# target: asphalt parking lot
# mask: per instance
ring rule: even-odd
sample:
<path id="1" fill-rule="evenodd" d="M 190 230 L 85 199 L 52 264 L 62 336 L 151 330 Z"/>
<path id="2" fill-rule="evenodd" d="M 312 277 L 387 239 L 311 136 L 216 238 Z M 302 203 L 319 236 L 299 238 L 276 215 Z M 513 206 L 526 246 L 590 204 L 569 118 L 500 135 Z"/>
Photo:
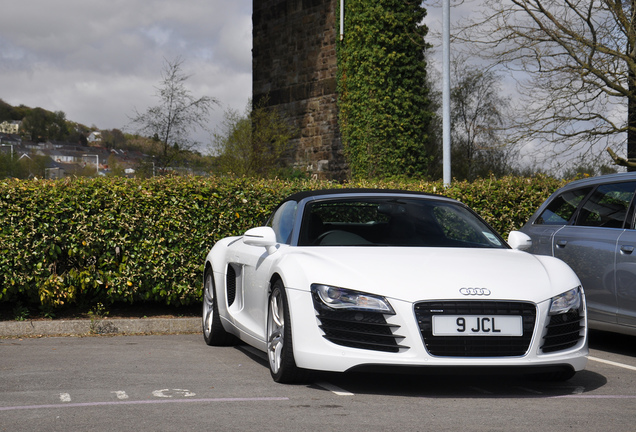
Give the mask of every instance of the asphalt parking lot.
<path id="1" fill-rule="evenodd" d="M 264 355 L 246 346 L 219 348 L 207 347 L 199 334 L 76 337 L 0 338 L 0 431 L 67 430 L 284 430 L 346 430 L 350 431 L 399 430 L 460 430 L 471 431 L 516 430 L 600 430 L 633 431 L 633 409 L 636 403 L 636 338 L 603 333 L 592 333 L 591 354 L 587 369 L 565 383 L 537 382 L 518 377 L 350 374 L 318 374 L 312 382 L 301 385 L 279 385 L 271 380 Z"/>

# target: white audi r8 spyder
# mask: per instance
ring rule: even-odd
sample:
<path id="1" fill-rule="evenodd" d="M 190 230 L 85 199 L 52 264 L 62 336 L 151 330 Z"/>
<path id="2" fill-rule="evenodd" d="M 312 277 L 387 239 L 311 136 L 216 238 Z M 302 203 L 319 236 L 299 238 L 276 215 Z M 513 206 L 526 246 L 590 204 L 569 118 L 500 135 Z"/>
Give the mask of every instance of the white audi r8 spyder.
<path id="1" fill-rule="evenodd" d="M 389 370 L 393 367 L 459 371 L 476 369 L 484 373 L 518 372 L 556 380 L 568 379 L 586 366 L 588 352 L 585 296 L 576 274 L 564 263 L 554 257 L 533 255 L 521 251 L 532 244 L 528 235 L 512 231 L 508 244 L 467 206 L 449 198 L 416 192 L 360 189 L 338 189 L 303 192 L 289 196 L 276 209 L 265 226 L 248 230 L 244 235 L 219 240 L 206 257 L 204 274 L 203 335 L 208 345 L 227 345 L 242 341 L 266 353 L 274 381 L 285 383 L 303 381 L 309 371 Z"/>

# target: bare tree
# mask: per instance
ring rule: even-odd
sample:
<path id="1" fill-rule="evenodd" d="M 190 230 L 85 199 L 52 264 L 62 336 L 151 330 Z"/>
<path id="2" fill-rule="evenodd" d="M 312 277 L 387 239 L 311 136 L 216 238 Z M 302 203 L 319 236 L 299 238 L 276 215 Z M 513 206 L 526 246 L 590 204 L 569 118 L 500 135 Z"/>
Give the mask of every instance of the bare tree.
<path id="1" fill-rule="evenodd" d="M 134 115 L 130 120 L 137 128 L 137 133 L 153 138 L 158 143 L 157 162 L 161 168 L 167 167 L 180 151 L 193 149 L 198 143 L 190 137 L 198 129 L 207 130 L 207 121 L 214 105 L 218 104 L 217 100 L 208 96 L 194 97 L 190 91 L 186 88 L 185 83 L 190 76 L 183 73 L 182 66 L 184 61 L 180 56 L 171 61 L 165 60 L 162 72 L 162 80 L 160 86 L 156 88 L 156 96 L 159 100 L 159 104 L 148 108 L 142 114 L 135 109 Z"/>
<path id="2" fill-rule="evenodd" d="M 473 179 L 491 174 L 503 175 L 508 167 L 510 147 L 505 138 L 509 100 L 501 94 L 501 79 L 493 70 L 482 69 L 469 65 L 465 58 L 456 58 L 453 63 L 453 87 L 451 91 L 452 161 L 452 176 L 459 179 Z"/>
<path id="3" fill-rule="evenodd" d="M 598 153 L 600 148 L 617 148 L 627 140 L 628 158 L 636 157 L 636 55 L 635 0 L 625 1 L 611 0 L 483 0 L 481 16 L 462 23 L 460 31 L 456 32 L 456 40 L 465 43 L 473 53 L 481 53 L 493 67 L 505 66 L 516 79 L 521 97 L 515 131 L 517 141 L 530 142 L 548 158 L 558 154 L 583 154 L 590 151 Z"/>
<path id="4" fill-rule="evenodd" d="M 505 175 L 514 172 L 515 154 L 515 145 L 508 140 L 508 128 L 510 121 L 510 101 L 503 91 L 503 77 L 494 71 L 482 66 L 473 64 L 468 57 L 459 55 L 453 58 L 451 64 L 451 165 L 452 177 L 461 180 L 472 180 L 478 177 L 487 177 L 492 174 L 497 175 Z M 441 120 L 442 96 L 440 72 L 432 68 L 427 72 L 431 80 L 429 97 L 432 110 L 437 113 L 430 125 L 428 132 L 433 146 L 427 151 L 434 157 L 429 170 L 433 178 L 442 178 L 442 125 Z"/>

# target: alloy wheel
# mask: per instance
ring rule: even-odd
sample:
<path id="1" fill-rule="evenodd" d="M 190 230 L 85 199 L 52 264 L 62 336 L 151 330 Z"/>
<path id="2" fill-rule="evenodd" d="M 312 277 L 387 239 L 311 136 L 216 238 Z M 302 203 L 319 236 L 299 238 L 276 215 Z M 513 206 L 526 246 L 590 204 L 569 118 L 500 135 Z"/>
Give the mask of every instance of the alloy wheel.
<path id="1" fill-rule="evenodd" d="M 275 290 L 270 297 L 269 306 L 269 310 L 267 326 L 268 344 L 267 348 L 270 367 L 272 373 L 276 374 L 280 370 L 283 352 L 284 342 L 284 308 L 280 290 Z"/>

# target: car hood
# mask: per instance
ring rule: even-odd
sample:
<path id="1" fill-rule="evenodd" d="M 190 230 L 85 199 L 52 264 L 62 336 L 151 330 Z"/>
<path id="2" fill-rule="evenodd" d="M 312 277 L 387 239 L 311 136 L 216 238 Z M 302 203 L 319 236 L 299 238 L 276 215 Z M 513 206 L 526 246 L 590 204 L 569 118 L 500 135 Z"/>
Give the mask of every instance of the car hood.
<path id="1" fill-rule="evenodd" d="M 575 273 L 564 263 L 552 257 L 536 256 L 520 251 L 508 249 L 413 248 L 389 247 L 324 247 L 302 248 L 298 247 L 288 256 L 296 267 L 302 270 L 303 275 L 301 284 L 307 287 L 312 283 L 320 283 L 358 290 L 410 302 L 429 299 L 483 299 L 526 300 L 538 303 L 580 285 Z M 491 295 L 464 295 L 459 292 L 463 288 L 486 288 Z"/>

